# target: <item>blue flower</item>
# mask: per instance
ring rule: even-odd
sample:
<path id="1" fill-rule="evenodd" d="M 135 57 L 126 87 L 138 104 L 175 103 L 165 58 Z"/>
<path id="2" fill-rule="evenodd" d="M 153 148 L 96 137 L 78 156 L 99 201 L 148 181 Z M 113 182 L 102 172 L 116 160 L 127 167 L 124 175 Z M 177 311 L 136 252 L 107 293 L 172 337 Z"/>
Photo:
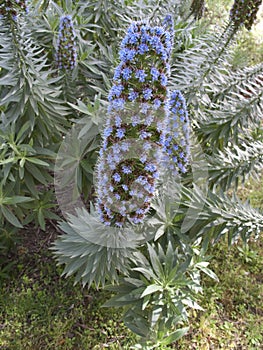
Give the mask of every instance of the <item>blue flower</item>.
<path id="1" fill-rule="evenodd" d="M 148 151 L 153 148 L 152 147 L 152 146 L 150 142 L 145 142 L 143 145 L 143 149 L 144 151 Z"/>
<path id="2" fill-rule="evenodd" d="M 166 75 L 162 73 L 161 76 L 161 85 L 163 86 L 167 86 L 168 80 Z"/>
<path id="3" fill-rule="evenodd" d="M 116 95 L 116 97 L 120 97 L 121 94 L 124 88 L 123 85 L 119 84 L 120 85 L 114 85 L 111 89 L 109 96 L 109 100 L 112 100 Z"/>
<path id="4" fill-rule="evenodd" d="M 118 115 L 116 115 L 115 118 L 115 125 L 116 127 L 120 127 L 122 123 L 122 120 L 120 116 Z"/>
<path id="5" fill-rule="evenodd" d="M 119 128 L 118 130 L 117 128 L 116 135 L 117 137 L 121 139 L 124 138 L 125 134 L 125 129 L 123 128 Z"/>
<path id="6" fill-rule="evenodd" d="M 147 75 L 146 74 L 144 70 L 138 70 L 135 72 L 135 76 L 139 81 L 140 82 L 145 82 L 145 79 Z"/>
<path id="7" fill-rule="evenodd" d="M 153 135 L 149 132 L 145 132 L 147 131 L 144 130 L 140 131 L 140 137 L 139 135 L 140 139 L 145 139 L 150 137 Z"/>
<path id="8" fill-rule="evenodd" d="M 147 113 L 151 106 L 147 103 L 143 103 L 141 104 L 141 108 L 140 112 L 144 114 L 148 114 Z"/>
<path id="9" fill-rule="evenodd" d="M 128 99 L 131 101 L 137 100 L 135 99 L 139 96 L 138 92 L 132 90 L 132 91 L 129 92 Z"/>
<path id="10" fill-rule="evenodd" d="M 158 80 L 160 74 L 159 70 L 154 67 L 151 68 L 152 81 L 154 81 Z"/>
<path id="11" fill-rule="evenodd" d="M 126 69 L 125 67 L 122 71 L 122 75 L 125 80 L 126 80 L 130 79 L 132 72 L 132 71 L 128 66 Z"/>
<path id="12" fill-rule="evenodd" d="M 148 88 L 144 90 L 143 93 L 143 97 L 147 100 L 151 99 L 152 95 L 152 89 Z"/>
<path id="13" fill-rule="evenodd" d="M 114 163 L 114 159 L 112 154 L 108 153 L 110 154 L 107 154 L 106 158 L 108 163 L 110 164 Z"/>
<path id="14" fill-rule="evenodd" d="M 121 76 L 122 68 L 122 64 L 120 64 L 120 65 L 116 67 L 113 79 L 115 80 L 119 80 Z"/>
<path id="15" fill-rule="evenodd" d="M 145 44 L 141 44 L 140 46 L 139 44 L 138 51 L 141 55 L 148 51 L 149 51 L 149 47 Z"/>
<path id="16" fill-rule="evenodd" d="M 135 182 L 140 184 L 144 186 L 145 185 L 147 184 L 147 180 L 145 176 L 140 175 L 135 181 Z"/>
<path id="17" fill-rule="evenodd" d="M 120 146 L 120 149 L 123 151 L 128 151 L 130 147 L 130 143 L 128 142 L 122 142 Z"/>
<path id="18" fill-rule="evenodd" d="M 103 135 L 104 133 L 104 137 L 108 137 L 111 136 L 113 130 L 111 126 L 108 126 L 104 131 Z"/>
<path id="19" fill-rule="evenodd" d="M 125 48 L 120 51 L 120 59 L 124 62 L 132 61 L 134 58 L 136 54 L 136 51 L 132 49 Z"/>
<path id="20" fill-rule="evenodd" d="M 154 99 L 153 105 L 154 103 L 154 109 L 159 109 L 161 105 L 161 101 L 158 99 Z"/>
<path id="21" fill-rule="evenodd" d="M 155 172 L 157 169 L 155 164 L 149 163 L 147 165 L 146 163 L 145 170 L 151 172 Z"/>
<path id="22" fill-rule="evenodd" d="M 152 37 L 149 38 L 149 42 L 154 50 L 155 49 L 160 45 L 161 45 L 160 38 L 156 36 Z"/>
<path id="23" fill-rule="evenodd" d="M 138 42 L 139 36 L 137 33 L 131 33 L 131 36 L 130 34 L 128 42 L 131 44 L 136 44 Z"/>
<path id="24" fill-rule="evenodd" d="M 123 109 L 125 102 L 126 101 L 122 98 L 120 98 L 118 99 L 112 100 L 110 105 L 108 109 L 108 111 L 109 113 L 113 111 L 113 110 L 118 111 Z"/>
<path id="25" fill-rule="evenodd" d="M 130 166 L 123 165 L 122 168 L 122 170 L 124 174 L 128 174 L 132 173 L 132 170 Z"/>
<path id="26" fill-rule="evenodd" d="M 173 91 L 171 94 L 169 103 L 171 111 L 170 120 L 167 126 L 167 134 L 165 138 L 164 145 L 164 151 L 168 158 L 164 156 L 164 164 L 169 167 L 175 174 L 182 173 L 186 172 L 190 157 L 190 149 L 189 145 L 190 143 L 189 139 L 190 125 L 186 105 L 185 100 L 183 96 L 180 91 Z"/>
<path id="27" fill-rule="evenodd" d="M 128 191 L 129 189 L 127 185 L 125 184 L 123 184 L 122 187 L 124 191 Z"/>
<path id="28" fill-rule="evenodd" d="M 167 14 L 169 15 L 166 15 L 164 19 L 162 24 L 163 26 L 164 27 L 169 30 L 173 29 L 174 24 L 173 19 L 171 14 Z"/>
<path id="29" fill-rule="evenodd" d="M 113 177 L 114 181 L 119 182 L 121 181 L 121 177 L 118 173 L 114 173 L 112 177 Z"/>
<path id="30" fill-rule="evenodd" d="M 141 118 L 137 115 L 133 116 L 132 116 L 131 120 L 132 124 L 132 126 L 135 126 L 141 123 Z"/>

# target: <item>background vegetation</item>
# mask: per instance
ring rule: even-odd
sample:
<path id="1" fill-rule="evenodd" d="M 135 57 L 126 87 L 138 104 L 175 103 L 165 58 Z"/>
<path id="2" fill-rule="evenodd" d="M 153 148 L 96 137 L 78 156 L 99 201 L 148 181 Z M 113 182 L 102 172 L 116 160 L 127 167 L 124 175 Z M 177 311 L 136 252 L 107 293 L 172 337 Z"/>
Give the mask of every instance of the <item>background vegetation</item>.
<path id="1" fill-rule="evenodd" d="M 52 176 L 55 157 L 64 136 L 74 123 L 93 129 L 92 148 L 82 150 L 88 162 L 82 159 L 74 174 L 78 188 L 88 201 L 92 184 L 92 167 L 96 160 L 96 150 L 100 143 L 98 110 L 102 106 L 108 105 L 106 99 L 114 69 L 118 62 L 118 46 L 131 17 L 137 18 L 151 12 L 159 6 L 154 2 L 92 2 L 79 7 L 72 1 L 31 1 L 30 17 L 18 24 L 14 22 L 1 28 L 1 53 L 0 83 L 2 120 L 1 125 L 1 237 L 1 265 L 0 276 L 1 284 L 0 347 L 4 349 L 130 349 L 138 339 L 122 324 L 122 310 L 100 307 L 113 294 L 108 291 L 99 291 L 75 285 L 73 277 L 66 279 L 59 277 L 63 270 L 56 266 L 50 247 L 60 230 L 56 224 L 60 214 L 55 199 Z M 262 131 L 259 82 L 254 86 L 256 77 L 262 75 L 262 38 L 255 26 L 251 32 L 241 30 L 236 39 L 237 46 L 228 49 L 223 61 L 229 65 L 229 75 L 210 67 L 208 73 L 206 64 L 194 68 L 194 57 L 195 51 L 205 63 L 207 48 L 214 36 L 203 37 L 211 28 L 223 27 L 233 1 L 220 1 L 216 7 L 213 1 L 208 1 L 205 16 L 201 22 L 195 22 L 190 18 L 191 27 L 184 27 L 184 11 L 176 29 L 181 41 L 175 43 L 171 85 L 183 90 L 189 103 L 196 133 L 211 162 L 210 181 L 211 188 L 218 186 L 231 196 L 238 184 L 238 194 L 243 202 L 249 197 L 253 206 L 262 211 L 263 207 L 262 177 L 258 180 L 253 179 L 259 173 L 262 162 Z M 243 229 L 243 243 L 239 240 L 229 249 L 227 239 L 223 238 L 208 249 L 207 254 L 211 268 L 220 278 L 220 283 L 204 277 L 202 281 L 203 294 L 197 301 L 206 311 L 189 309 L 190 329 L 186 337 L 164 348 L 189 349 L 260 349 L 263 342 L 262 324 L 263 320 L 262 301 L 263 297 L 262 270 L 263 242 L 261 237 L 249 239 L 248 230 Z M 58 73 L 54 63 L 54 56 L 59 18 L 63 13 L 70 13 L 74 19 L 77 40 L 79 44 L 78 68 L 71 74 Z M 226 111 L 219 106 L 223 95 L 229 96 L 227 103 L 231 106 L 234 93 L 238 96 L 237 101 L 244 92 L 249 97 L 231 117 L 237 116 L 237 125 L 243 130 L 247 130 L 249 135 L 235 135 L 235 125 L 230 125 Z M 235 142 L 235 148 L 228 147 L 222 130 L 215 123 L 220 119 Z M 208 77 L 198 98 L 193 97 L 200 87 L 199 80 L 203 80 L 202 73 Z M 185 82 L 181 67 L 187 57 L 190 61 Z M 239 206 L 240 214 L 254 215 L 250 208 Z M 207 98 L 213 99 L 213 110 L 207 108 Z M 251 123 L 247 121 L 246 107 L 251 110 Z M 75 143 L 75 148 L 77 158 L 82 145 Z M 220 86 L 216 77 L 227 79 Z M 240 84 L 241 90 L 236 91 L 232 84 Z M 245 180 L 245 187 L 240 186 L 240 179 Z M 223 52 L 227 44 L 222 37 Z M 216 50 L 211 54 L 220 60 Z M 173 1 L 171 5 L 176 6 L 180 1 Z M 221 167 L 223 159 L 228 165 Z M 199 224 L 208 223 L 201 218 Z M 209 92 L 209 84 L 214 87 Z M 212 210 L 218 208 L 216 202 Z M 211 143 L 217 151 L 211 149 Z"/>

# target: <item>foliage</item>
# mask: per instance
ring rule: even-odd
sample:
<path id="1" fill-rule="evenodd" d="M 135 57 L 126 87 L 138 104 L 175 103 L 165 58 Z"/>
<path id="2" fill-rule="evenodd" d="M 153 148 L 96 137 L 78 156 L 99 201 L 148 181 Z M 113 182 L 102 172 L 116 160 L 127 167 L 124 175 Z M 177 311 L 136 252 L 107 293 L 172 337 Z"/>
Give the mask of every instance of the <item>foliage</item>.
<path id="1" fill-rule="evenodd" d="M 0 347 L 13 349 L 24 348 L 31 350 L 54 349 L 65 350 L 84 349 L 88 346 L 92 349 L 129 350 L 137 339 L 125 326 L 120 320 L 124 308 L 101 307 L 105 301 L 111 297 L 111 292 L 84 288 L 79 284 L 74 286 L 74 277 L 60 278 L 62 268 L 55 267 L 55 262 L 50 252 L 46 249 L 48 237 L 46 233 L 38 234 L 33 230 L 25 233 L 18 245 L 18 256 L 12 256 L 13 265 L 8 274 L 10 279 L 1 283 L 0 302 L 1 307 L 0 320 L 2 327 L 0 335 Z M 188 316 L 191 321 L 188 334 L 165 349 L 176 349 L 185 350 L 197 348 L 205 350 L 208 344 L 217 348 L 223 345 L 226 350 L 234 349 L 237 345 L 245 349 L 254 350 L 260 348 L 262 341 L 262 305 L 263 285 L 259 282 L 262 278 L 263 248 L 262 236 L 258 241 L 251 243 L 247 247 L 237 244 L 228 249 L 227 244 L 224 240 L 215 245 L 207 252 L 211 258 L 209 267 L 221 278 L 219 283 L 207 277 L 203 278 L 203 294 L 199 294 L 198 300 L 199 304 L 205 311 L 192 309 Z M 238 191 L 242 198 L 250 198 L 253 205 L 263 202 L 262 182 L 250 181 L 245 188 Z M 48 235 L 52 234 L 52 228 L 48 226 Z M 5 271 L 0 270 L 1 279 Z"/>
<path id="2" fill-rule="evenodd" d="M 1 113 L 0 134 L 0 222 L 1 242 L 10 247 L 14 228 L 20 228 L 31 223 L 45 231 L 47 221 L 59 219 L 54 210 L 57 202 L 66 220 L 58 225 L 64 233 L 56 241 L 53 248 L 59 264 L 65 265 L 64 272 L 65 276 L 75 275 L 75 281 L 95 287 L 106 286 L 116 294 L 106 305 L 124 306 L 124 323 L 141 338 L 135 348 L 152 349 L 165 349 L 187 332 L 187 319 L 196 309 L 201 311 L 199 295 L 203 288 L 201 272 L 216 280 L 216 274 L 208 268 L 210 261 L 207 251 L 212 244 L 227 236 L 229 245 L 241 238 L 245 244 L 253 237 L 258 237 L 262 229 L 263 213 L 237 198 L 236 190 L 241 181 L 262 170 L 262 116 L 263 112 L 262 63 L 252 67 L 231 70 L 233 47 L 238 37 L 237 27 L 228 22 L 218 29 L 201 29 L 204 19 L 197 23 L 191 13 L 191 1 L 92 1 L 35 1 L 31 2 L 28 15 L 22 11 L 14 18 L 8 14 L 1 17 L 0 45 L 0 109 Z M 121 130 L 115 130 L 116 134 L 106 135 L 105 122 L 108 107 L 121 97 L 132 100 L 136 92 L 144 103 L 152 98 L 153 84 L 165 108 L 167 101 L 167 87 L 182 93 L 182 108 L 172 111 L 176 117 L 181 109 L 184 117 L 178 127 L 188 143 L 188 135 L 182 127 L 187 120 L 186 105 L 192 129 L 190 150 L 192 156 L 187 169 L 181 176 L 172 176 L 167 169 L 161 169 L 160 176 L 154 188 L 154 199 L 148 204 L 146 218 L 137 225 L 135 221 L 122 228 L 104 225 L 100 220 L 95 204 L 99 190 L 106 190 L 100 182 L 94 194 L 95 169 L 101 142 L 113 142 L 115 138 L 121 139 Z M 153 56 L 147 54 L 146 46 L 140 45 L 141 57 L 137 65 L 129 67 L 131 48 L 122 46 L 121 86 L 117 81 L 121 78 L 116 71 L 112 90 L 113 69 L 118 63 L 118 47 L 132 17 L 138 20 L 148 19 L 161 32 L 160 41 L 166 38 L 162 47 L 155 47 L 165 62 L 164 66 L 157 62 L 159 72 L 151 67 Z M 57 43 L 61 33 L 60 18 L 70 18 L 70 27 L 74 27 L 74 61 L 69 70 L 58 69 L 56 58 Z M 162 30 L 163 8 L 173 14 L 175 42 L 172 52 L 169 41 L 169 29 Z M 171 54 L 171 76 L 168 81 L 164 74 L 167 56 Z M 134 126 L 129 133 L 137 138 L 142 136 Z M 159 133 L 151 129 L 153 139 Z M 146 35 L 152 29 L 147 24 Z M 110 102 L 105 98 L 110 90 Z M 142 88 L 137 92 L 138 80 Z M 176 130 L 170 130 L 176 139 Z M 54 177 L 55 181 L 56 201 L 54 194 Z"/>

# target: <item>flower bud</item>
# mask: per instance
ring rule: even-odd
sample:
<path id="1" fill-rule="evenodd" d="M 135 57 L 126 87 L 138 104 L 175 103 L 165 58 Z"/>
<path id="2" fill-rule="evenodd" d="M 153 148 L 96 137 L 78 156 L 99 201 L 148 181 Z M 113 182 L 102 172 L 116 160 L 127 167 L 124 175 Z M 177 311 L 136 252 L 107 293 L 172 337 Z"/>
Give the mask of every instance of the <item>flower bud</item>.
<path id="1" fill-rule="evenodd" d="M 58 37 L 56 52 L 55 57 L 56 61 L 56 65 L 58 69 L 72 70 L 76 66 L 77 62 L 77 53 L 75 39 L 75 34 L 72 19 L 70 15 L 60 17 L 60 21 Z"/>
<path id="2" fill-rule="evenodd" d="M 235 1 L 230 11 L 230 20 L 233 24 L 234 28 L 238 29 L 240 26 L 244 25 L 246 29 L 250 30 L 252 26 L 256 19 L 258 11 L 262 2 L 262 0 L 235 0 Z"/>

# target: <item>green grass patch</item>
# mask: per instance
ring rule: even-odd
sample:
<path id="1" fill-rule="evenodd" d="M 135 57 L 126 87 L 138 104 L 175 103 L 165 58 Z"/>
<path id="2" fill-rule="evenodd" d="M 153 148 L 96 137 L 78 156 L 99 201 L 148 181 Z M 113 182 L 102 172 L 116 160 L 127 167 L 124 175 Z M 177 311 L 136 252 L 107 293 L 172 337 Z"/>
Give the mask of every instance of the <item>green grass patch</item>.
<path id="1" fill-rule="evenodd" d="M 29 233 L 23 239 L 17 250 L 10 273 L 10 279 L 2 279 L 0 302 L 0 350 L 83 350 L 108 349 L 112 350 L 129 349 L 136 341 L 135 337 L 125 326 L 121 320 L 121 310 L 100 307 L 110 296 L 109 292 L 85 289 L 78 285 L 74 285 L 72 278 L 65 279 L 60 277 L 62 269 L 57 267 L 54 259 L 46 244 L 46 235 L 43 240 L 34 236 L 34 232 Z M 211 256 L 211 269 L 218 275 L 220 282 L 217 283 L 204 276 L 204 293 L 199 302 L 206 312 L 193 311 L 189 316 L 190 322 L 190 330 L 186 337 L 167 349 L 189 350 L 224 349 L 256 350 L 263 349 L 263 236 L 257 240 L 244 247 L 240 242 L 230 248 L 223 240 L 216 244 L 209 252 Z M 263 209 L 263 177 L 260 181 L 250 180 L 244 188 L 240 188 L 239 194 L 243 199 L 250 198 L 252 205 Z"/>
<path id="2" fill-rule="evenodd" d="M 17 350 L 25 349 L 29 350 L 56 349 L 60 350 L 77 349 L 112 349 L 129 348 L 130 343 L 128 339 L 133 337 L 121 321 L 120 311 L 102 308 L 101 305 L 111 296 L 104 291 L 88 290 L 78 285 L 74 286 L 72 279 L 60 278 L 61 269 L 57 268 L 50 252 L 45 251 L 40 254 L 35 254 L 26 261 L 20 261 L 17 269 L 23 269 L 19 274 L 1 286 L 0 309 L 0 349 Z"/>
<path id="3" fill-rule="evenodd" d="M 228 249 L 226 242 L 219 242 L 210 252 L 213 257 L 211 261 L 211 269 L 218 275 L 220 282 L 216 283 L 204 277 L 204 292 L 201 303 L 206 312 L 192 313 L 191 318 L 192 322 L 190 331 L 186 338 L 182 339 L 175 348 L 184 350 L 189 349 L 196 349 L 200 350 L 211 349 L 238 349 L 257 350 L 262 348 L 263 339 L 263 240 L 261 236 L 261 239 L 251 244 L 249 249 L 238 244 Z"/>

